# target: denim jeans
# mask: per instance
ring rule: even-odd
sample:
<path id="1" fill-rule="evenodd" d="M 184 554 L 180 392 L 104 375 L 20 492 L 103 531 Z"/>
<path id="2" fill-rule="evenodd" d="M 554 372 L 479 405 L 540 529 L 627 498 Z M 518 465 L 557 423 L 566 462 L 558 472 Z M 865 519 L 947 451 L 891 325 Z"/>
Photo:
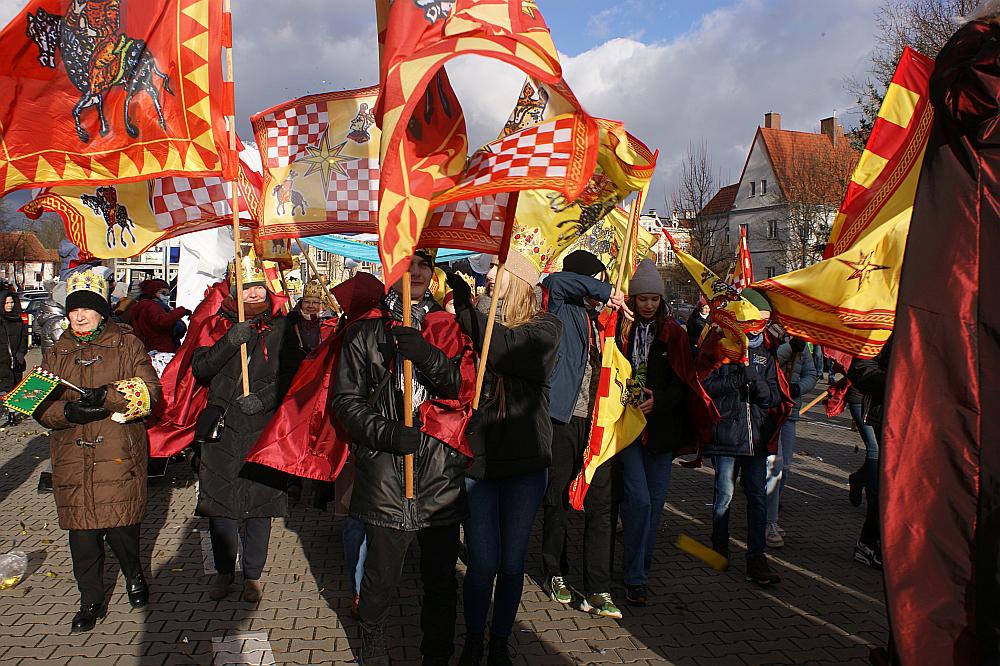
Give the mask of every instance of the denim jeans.
<path id="1" fill-rule="evenodd" d="M 866 447 L 866 459 L 871 460 L 879 460 L 879 448 L 874 429 L 869 425 L 865 424 L 863 418 L 863 405 L 859 403 L 849 403 L 848 406 L 853 420 Z"/>
<path id="2" fill-rule="evenodd" d="M 617 454 L 622 467 L 622 497 L 620 511 L 623 528 L 623 561 L 624 583 L 633 587 L 647 584 L 658 530 L 661 522 L 664 501 L 670 483 L 672 464 L 672 452 L 651 453 L 648 448 L 637 442 Z"/>
<path id="3" fill-rule="evenodd" d="M 719 549 L 728 546 L 730 505 L 735 489 L 736 473 L 740 473 L 741 481 L 747 500 L 748 525 L 747 540 L 747 558 L 762 554 L 765 548 L 766 510 L 765 476 L 766 472 L 766 456 L 713 456 L 712 461 L 715 471 L 712 542 L 714 548 Z"/>
<path id="4" fill-rule="evenodd" d="M 780 432 L 778 450 L 777 454 L 767 456 L 766 490 L 767 500 L 767 523 L 778 523 L 780 496 L 790 475 L 796 438 L 796 421 L 789 420 L 783 424 Z"/>
<path id="5" fill-rule="evenodd" d="M 466 484 L 470 515 L 464 526 L 466 544 L 468 552 L 468 566 L 463 589 L 466 630 L 470 633 L 484 634 L 491 598 L 493 603 L 491 636 L 510 636 L 521 599 L 527 550 L 535 518 L 546 491 L 548 480 L 547 470 L 543 470 L 507 478 L 477 480 L 467 477 Z"/>
<path id="6" fill-rule="evenodd" d="M 354 594 L 359 594 L 362 579 L 364 572 L 364 565 L 367 553 L 367 543 L 364 523 L 351 516 L 345 516 L 342 535 L 343 542 L 345 563 L 348 572 L 353 571 L 352 584 L 352 590 Z"/>

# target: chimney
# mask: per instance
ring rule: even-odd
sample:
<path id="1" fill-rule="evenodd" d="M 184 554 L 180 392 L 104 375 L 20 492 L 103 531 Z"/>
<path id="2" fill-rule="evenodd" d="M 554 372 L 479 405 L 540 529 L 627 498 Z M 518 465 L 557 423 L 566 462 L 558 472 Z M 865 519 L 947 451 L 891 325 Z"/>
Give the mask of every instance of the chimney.
<path id="1" fill-rule="evenodd" d="M 820 133 L 830 137 L 832 143 L 835 145 L 838 139 L 844 136 L 844 131 L 842 126 L 837 120 L 836 116 L 832 116 L 821 120 Z"/>
<path id="2" fill-rule="evenodd" d="M 767 128 L 779 130 L 781 129 L 781 118 L 780 113 L 772 112 L 767 112 L 764 117 L 764 127 Z"/>

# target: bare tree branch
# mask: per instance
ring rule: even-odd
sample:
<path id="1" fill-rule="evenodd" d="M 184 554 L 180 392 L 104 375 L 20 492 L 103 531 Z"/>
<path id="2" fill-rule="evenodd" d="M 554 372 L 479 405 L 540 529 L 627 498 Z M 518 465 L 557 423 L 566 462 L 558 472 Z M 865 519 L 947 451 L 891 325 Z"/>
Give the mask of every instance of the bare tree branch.
<path id="1" fill-rule="evenodd" d="M 714 174 L 706 140 L 689 143 L 683 157 L 680 181 L 672 196 L 671 209 L 683 226 L 690 229 L 691 244 L 689 252 L 707 267 L 717 272 L 729 261 L 731 252 L 725 241 L 726 220 L 705 216 L 703 212 L 706 206 L 719 189 L 718 177 Z"/>

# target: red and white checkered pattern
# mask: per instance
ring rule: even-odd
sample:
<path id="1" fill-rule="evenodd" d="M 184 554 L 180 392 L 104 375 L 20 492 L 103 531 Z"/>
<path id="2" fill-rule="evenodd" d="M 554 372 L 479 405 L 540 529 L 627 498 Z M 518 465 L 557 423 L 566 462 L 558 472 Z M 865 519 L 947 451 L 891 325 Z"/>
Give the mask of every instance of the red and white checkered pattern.
<path id="1" fill-rule="evenodd" d="M 307 103 L 268 114 L 262 118 L 266 128 L 266 143 L 265 152 L 268 168 L 276 168 L 286 166 L 308 147 L 316 144 L 327 130 L 329 121 L 325 104 Z"/>
<path id="2" fill-rule="evenodd" d="M 223 217 L 231 215 L 231 192 L 230 183 L 217 178 L 194 178 L 168 177 L 154 180 L 152 202 L 154 217 L 158 227 L 163 230 L 179 225 L 215 217 Z M 244 196 L 239 197 L 241 218 L 249 218 L 249 212 Z"/>
<path id="3" fill-rule="evenodd" d="M 422 239 L 447 247 L 453 247 L 476 251 L 495 253 L 502 240 L 510 193 L 503 193 L 447 203 L 433 210 L 427 225 L 422 234 Z"/>
<path id="4" fill-rule="evenodd" d="M 751 255 L 749 250 L 745 227 L 741 227 L 741 236 L 737 253 L 736 260 L 733 270 L 727 277 L 726 282 L 731 286 L 739 293 L 750 286 L 753 281 L 753 271 Z"/>
<path id="5" fill-rule="evenodd" d="M 346 178 L 341 174 L 334 172 L 330 179 L 327 192 L 327 218 L 342 222 L 364 223 L 369 221 L 374 225 L 377 220 L 379 178 L 380 173 L 377 159 L 358 159 L 342 165 L 348 174 Z"/>
<path id="6" fill-rule="evenodd" d="M 576 121 L 573 117 L 560 117 L 527 128 L 493 142 L 472 156 L 459 186 L 481 186 L 509 177 L 538 178 L 565 178 L 573 153 L 573 128 Z"/>

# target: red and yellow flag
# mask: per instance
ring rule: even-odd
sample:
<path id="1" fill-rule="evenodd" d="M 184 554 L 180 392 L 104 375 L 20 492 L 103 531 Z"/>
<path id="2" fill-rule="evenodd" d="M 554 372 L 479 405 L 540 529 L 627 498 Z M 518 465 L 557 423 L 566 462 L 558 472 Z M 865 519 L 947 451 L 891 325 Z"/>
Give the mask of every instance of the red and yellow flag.
<path id="1" fill-rule="evenodd" d="M 933 109 L 929 102 L 929 80 L 934 61 L 906 47 L 902 55 L 866 147 L 855 170 L 844 201 L 831 232 L 823 262 L 755 284 L 754 288 L 766 293 L 774 308 L 773 316 L 794 336 L 859 357 L 870 358 L 878 353 L 893 328 L 901 267 L 917 185 L 933 118 Z"/>
<path id="2" fill-rule="evenodd" d="M 641 396 L 641 391 L 633 379 L 633 368 L 616 343 L 617 312 L 611 312 L 604 323 L 602 343 L 602 363 L 588 447 L 584 454 L 583 468 L 570 485 L 569 500 L 572 507 L 578 510 L 583 508 L 586 493 L 597 469 L 639 438 L 646 426 L 646 418 L 638 406 Z"/>
<path id="3" fill-rule="evenodd" d="M 229 35 L 220 0 L 113 0 L 99 1 L 32 0 L 0 33 L 0 194 L 24 187 L 130 182 L 163 175 L 214 176 L 229 170 L 225 117 L 232 104 L 231 85 L 223 82 L 220 53 Z"/>
<path id="4" fill-rule="evenodd" d="M 534 3 L 521 0 L 457 0 L 453 3 L 435 2 L 424 3 L 394 2 L 380 17 L 380 42 L 384 45 L 381 64 L 381 93 L 375 114 L 383 133 L 381 144 L 381 175 L 378 206 L 380 243 L 386 286 L 400 278 L 425 226 L 434 195 L 457 185 L 468 155 L 464 115 L 442 67 L 447 60 L 463 54 L 473 54 L 502 60 L 534 76 L 554 83 L 562 78 L 558 57 L 545 22 Z"/>
<path id="5" fill-rule="evenodd" d="M 751 254 L 748 247 L 747 230 L 745 226 L 741 226 L 740 231 L 740 238 L 735 261 L 733 268 L 727 277 L 726 282 L 739 294 L 753 282 L 753 270 Z"/>
<path id="6" fill-rule="evenodd" d="M 41 194 L 21 208 L 21 212 L 33 220 L 46 212 L 55 212 L 62 218 L 68 239 L 80 249 L 80 260 L 132 257 L 165 240 L 188 233 L 231 224 L 232 184 L 219 178 L 164 177 L 149 180 L 117 184 L 70 185 L 44 189 Z M 245 226 L 255 226 L 252 213 L 260 196 L 261 178 L 256 166 L 256 148 L 241 146 L 238 186 L 241 222 Z"/>

